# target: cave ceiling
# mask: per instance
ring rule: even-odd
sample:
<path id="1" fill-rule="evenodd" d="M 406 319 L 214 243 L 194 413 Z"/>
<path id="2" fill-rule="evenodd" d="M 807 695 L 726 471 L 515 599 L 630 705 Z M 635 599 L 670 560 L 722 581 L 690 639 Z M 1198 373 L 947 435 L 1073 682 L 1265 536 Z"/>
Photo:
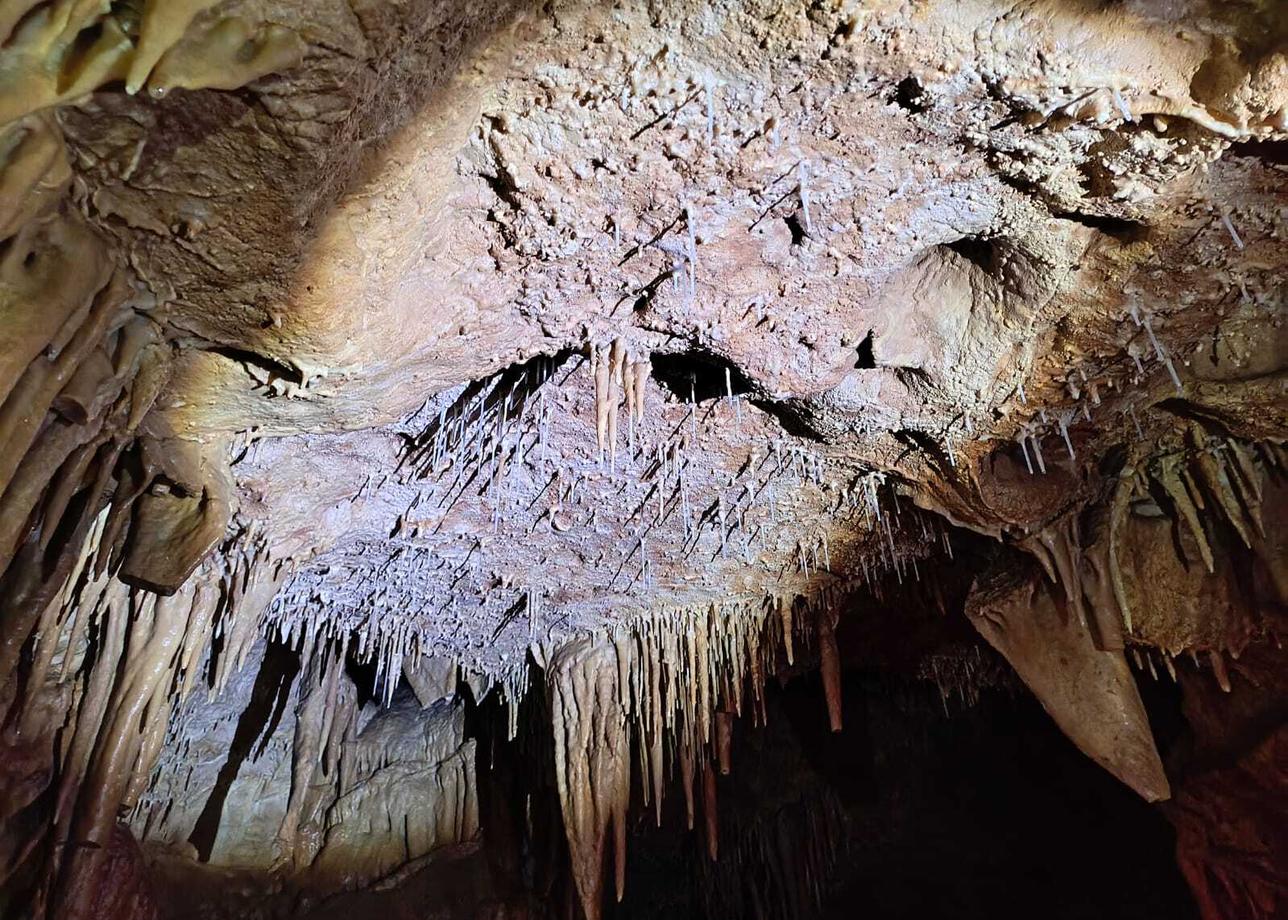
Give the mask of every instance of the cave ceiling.
<path id="1" fill-rule="evenodd" d="M 820 662 L 831 703 L 842 607 L 888 592 L 938 593 L 957 554 L 1022 561 L 972 589 L 963 620 L 1006 659 L 1076 745 L 1150 801 L 1172 794 L 1127 662 L 1203 655 L 1211 679 L 1228 684 L 1227 657 L 1274 632 L 1288 600 L 1283 523 L 1288 202 L 1288 15 L 1275 1 L 813 2 L 450 3 L 433 0 L 6 1 L 0 11 L 0 566 L 8 570 L 0 678 L 34 658 L 33 693 L 134 746 L 114 762 L 88 739 L 72 744 L 70 773 L 141 815 L 150 802 L 185 802 L 181 749 L 230 726 L 270 642 L 298 650 L 318 686 L 282 727 L 274 806 L 241 817 L 276 843 L 271 858 L 344 874 L 355 842 L 295 843 L 311 818 L 300 761 L 333 762 L 332 726 L 366 724 L 406 679 L 428 707 L 464 686 L 507 702 L 511 735 L 535 674 L 550 688 L 563 814 L 580 899 L 591 916 L 606 828 L 630 803 L 630 742 L 603 725 L 633 719 L 648 738 L 674 709 L 682 762 L 720 734 L 708 711 L 779 665 Z M 406 735 L 467 774 L 459 710 L 426 727 L 411 716 L 359 736 L 373 749 Z M 370 709 L 342 687 L 345 656 L 375 668 Z M 473 835 L 468 806 L 434 814 L 431 841 Z M 135 677 L 94 677 L 90 649 L 115 649 Z M 249 830 L 227 860 L 268 860 Z M 360 818 L 375 807 L 353 792 L 334 807 Z M 104 833 L 81 809 L 68 833 Z M 142 735 L 123 726 L 142 712 L 157 721 Z M 667 646 L 668 628 L 704 647 Z"/>

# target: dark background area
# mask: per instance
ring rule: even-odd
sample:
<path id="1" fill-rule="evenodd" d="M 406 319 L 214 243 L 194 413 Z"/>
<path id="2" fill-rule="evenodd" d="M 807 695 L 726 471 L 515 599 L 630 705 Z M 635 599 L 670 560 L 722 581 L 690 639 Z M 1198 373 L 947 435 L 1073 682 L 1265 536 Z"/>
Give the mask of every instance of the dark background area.
<path id="1" fill-rule="evenodd" d="M 662 829 L 640 819 L 631 837 L 626 900 L 605 912 L 615 918 L 758 916 L 751 890 L 758 890 L 764 920 L 781 917 L 950 920 L 1195 919 L 1197 912 L 1175 861 L 1173 829 L 1157 807 L 1147 804 L 1074 747 L 1023 687 L 1003 685 L 983 688 L 975 705 L 943 699 L 934 683 L 854 669 L 843 676 L 845 731 L 829 732 L 820 678 L 815 673 L 769 689 L 769 726 L 755 729 L 744 719 L 736 728 L 732 774 L 719 779 L 722 863 L 748 834 L 760 833 L 714 884 L 703 850 L 700 807 L 696 831 L 685 832 L 682 792 L 672 784 Z M 848 845 L 839 855 L 819 908 L 782 897 L 794 883 L 783 878 L 785 866 L 817 842 L 799 828 L 817 826 L 820 802 L 840 804 Z M 1180 730 L 1179 695 L 1172 686 L 1142 686 L 1163 749 Z"/>

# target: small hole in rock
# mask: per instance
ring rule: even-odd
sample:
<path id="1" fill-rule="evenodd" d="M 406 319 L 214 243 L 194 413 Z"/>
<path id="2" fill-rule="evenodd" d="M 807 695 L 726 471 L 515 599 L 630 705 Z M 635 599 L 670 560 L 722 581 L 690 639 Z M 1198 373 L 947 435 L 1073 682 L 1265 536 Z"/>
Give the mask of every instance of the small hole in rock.
<path id="1" fill-rule="evenodd" d="M 794 213 L 783 219 L 788 228 L 791 234 L 793 246 L 797 246 L 802 245 L 807 236 L 804 228 L 797 213 Z"/>
<path id="2" fill-rule="evenodd" d="M 734 396 L 751 392 L 750 382 L 736 366 L 713 354 L 697 351 L 679 354 L 653 353 L 651 357 L 652 375 L 658 384 L 684 402 L 695 399 L 699 402 L 727 396 L 726 371 Z"/>
<path id="3" fill-rule="evenodd" d="M 869 330 L 864 338 L 859 344 L 857 350 L 857 360 L 855 366 L 856 369 L 871 369 L 876 367 L 874 352 L 874 330 Z"/>
<path id="4" fill-rule="evenodd" d="M 900 107 L 912 113 L 922 113 L 928 108 L 928 101 L 923 86 L 915 76 L 908 76 L 899 82 L 896 88 L 894 100 Z"/>
<path id="5" fill-rule="evenodd" d="M 976 236 L 968 236 L 947 244 L 947 248 L 986 272 L 992 272 L 995 262 L 995 246 L 992 240 Z"/>

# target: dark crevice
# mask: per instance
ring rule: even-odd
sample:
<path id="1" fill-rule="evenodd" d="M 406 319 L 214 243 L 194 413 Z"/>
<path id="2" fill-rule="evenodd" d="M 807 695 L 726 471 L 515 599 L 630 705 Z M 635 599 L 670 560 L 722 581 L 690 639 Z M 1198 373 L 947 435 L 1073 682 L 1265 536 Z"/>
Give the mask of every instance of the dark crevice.
<path id="1" fill-rule="evenodd" d="M 222 820 L 224 804 L 242 765 L 250 755 L 257 739 L 263 737 L 266 744 L 273 732 L 290 695 L 291 688 L 300 669 L 299 656 L 287 646 L 268 644 L 248 704 L 239 719 L 225 762 L 220 770 L 210 795 L 188 839 L 196 850 L 199 861 L 209 862 Z"/>
<path id="2" fill-rule="evenodd" d="M 1084 226 L 1095 229 L 1124 243 L 1140 241 L 1148 237 L 1149 227 L 1144 222 L 1110 216 L 1068 211 L 1054 212 L 1053 216 L 1059 219 L 1076 222 Z"/>
<path id="3" fill-rule="evenodd" d="M 375 656 L 365 661 L 359 659 L 351 650 L 345 661 L 345 674 L 354 686 L 356 698 L 356 705 L 360 709 L 370 703 L 379 700 L 377 679 L 378 663 Z"/>
<path id="4" fill-rule="evenodd" d="M 894 437 L 905 449 L 900 458 L 918 451 L 931 460 L 943 471 L 947 471 L 952 464 L 947 454 L 929 433 L 912 429 L 901 429 L 893 432 Z"/>
<path id="5" fill-rule="evenodd" d="M 507 397 L 513 400 L 516 411 L 538 392 L 542 386 L 570 361 L 584 354 L 578 350 L 562 349 L 551 355 L 538 355 L 523 362 L 512 365 L 490 376 L 471 381 L 449 406 L 444 407 L 442 418 L 433 420 L 417 435 L 403 435 L 404 443 L 399 468 L 409 463 L 423 474 L 427 471 L 424 466 L 436 437 L 451 434 L 462 417 L 476 420 L 492 412 Z M 459 446 L 462 435 L 458 434 L 445 450 Z M 483 393 L 481 411 L 475 403 Z"/>
<path id="6" fill-rule="evenodd" d="M 734 396 L 752 392 L 750 382 L 738 368 L 719 356 L 708 352 L 693 351 L 673 354 L 652 353 L 652 375 L 658 384 L 684 402 L 696 401 L 700 403 L 712 399 L 726 397 L 731 389 Z"/>
<path id="7" fill-rule="evenodd" d="M 821 443 L 825 440 L 820 433 L 810 425 L 807 413 L 796 403 L 784 403 L 758 399 L 751 399 L 752 405 L 774 418 L 786 433 L 795 437 Z"/>
<path id="8" fill-rule="evenodd" d="M 967 236 L 946 244 L 946 248 L 975 265 L 987 273 L 992 273 L 996 264 L 996 246 L 993 240 L 984 237 L 974 236 Z"/>
<path id="9" fill-rule="evenodd" d="M 672 269 L 665 269 L 657 274 L 646 284 L 641 288 L 629 292 L 621 297 L 614 306 L 614 314 L 621 304 L 632 299 L 632 311 L 641 313 L 646 312 L 651 306 L 662 284 L 674 277 L 676 272 Z"/>
<path id="10" fill-rule="evenodd" d="M 1228 425 L 1220 412 L 1212 410 L 1179 397 L 1171 397 L 1154 404 L 1154 408 L 1161 409 L 1181 418 L 1200 423 L 1206 429 L 1228 437 L 1231 433 Z"/>
<path id="11" fill-rule="evenodd" d="M 798 214 L 794 212 L 783 219 L 790 232 L 793 246 L 798 246 L 803 244 L 808 235 L 805 230 L 802 224 Z"/>
<path id="12" fill-rule="evenodd" d="M 73 41 L 71 48 L 64 53 L 58 80 L 58 89 L 60 93 L 66 92 L 74 81 L 74 77 L 82 72 L 87 65 L 87 57 L 100 40 L 103 33 L 103 22 L 96 22 L 80 30 Z"/>
<path id="13" fill-rule="evenodd" d="M 303 374 L 298 370 L 259 353 L 249 350 L 227 345 L 209 345 L 205 350 L 225 357 L 232 361 L 256 367 L 268 373 L 274 378 L 297 384 L 304 384 Z"/>
<path id="14" fill-rule="evenodd" d="M 836 44 L 853 38 L 858 27 L 859 19 L 857 15 L 851 15 L 839 21 L 833 32 L 832 39 L 832 44 Z"/>
<path id="15" fill-rule="evenodd" d="M 811 426 L 805 407 L 793 401 L 780 402 L 754 397 L 754 386 L 740 369 L 720 356 L 704 351 L 694 350 L 682 353 L 652 353 L 651 358 L 653 379 L 663 388 L 683 402 L 703 402 L 727 397 L 731 391 L 734 396 L 749 395 L 751 404 L 776 420 L 785 432 L 793 436 L 814 441 L 823 441 L 821 434 Z"/>
<path id="16" fill-rule="evenodd" d="M 854 367 L 857 369 L 872 369 L 877 367 L 874 354 L 874 330 L 869 329 L 865 337 L 859 344 L 857 350 L 857 359 Z"/>
<path id="17" fill-rule="evenodd" d="M 1149 495 L 1168 520 L 1170 537 L 1173 551 L 1185 570 L 1190 572 L 1196 563 L 1197 551 L 1192 548 L 1188 552 L 1185 545 L 1188 532 L 1183 532 L 1183 517 L 1173 498 L 1159 482 L 1150 478 L 1145 486 Z"/>
<path id="18" fill-rule="evenodd" d="M 906 111 L 916 114 L 923 112 L 928 108 L 928 102 L 922 83 L 915 77 L 911 75 L 898 82 L 893 101 Z"/>
<path id="19" fill-rule="evenodd" d="M 1230 145 L 1226 154 L 1235 157 L 1253 158 L 1258 159 L 1270 166 L 1283 166 L 1288 165 L 1288 140 L 1253 140 L 1237 142 Z"/>
<path id="20" fill-rule="evenodd" d="M 1036 199 L 1050 201 L 1043 189 L 1033 182 L 1018 176 L 1011 175 L 1003 171 L 994 171 L 992 175 L 1005 185 L 1025 195 Z"/>
<path id="21" fill-rule="evenodd" d="M 485 181 L 489 188 L 498 199 L 516 212 L 521 210 L 517 189 L 512 179 L 500 171 L 495 175 L 480 173 L 480 177 Z"/>

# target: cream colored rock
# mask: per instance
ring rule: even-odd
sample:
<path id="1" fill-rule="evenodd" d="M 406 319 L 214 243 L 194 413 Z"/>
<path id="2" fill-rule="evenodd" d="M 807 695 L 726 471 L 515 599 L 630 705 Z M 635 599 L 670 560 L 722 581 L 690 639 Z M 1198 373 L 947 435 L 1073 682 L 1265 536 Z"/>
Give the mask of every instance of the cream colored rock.
<path id="1" fill-rule="evenodd" d="M 1170 789 L 1139 694 L 1122 650 L 1097 650 L 1088 629 L 1071 610 L 1055 598 L 1046 586 L 1016 579 L 1004 585 L 976 584 L 967 606 L 968 617 L 983 637 L 1004 655 L 1063 732 L 1078 748 L 1150 802 L 1169 798 Z"/>

